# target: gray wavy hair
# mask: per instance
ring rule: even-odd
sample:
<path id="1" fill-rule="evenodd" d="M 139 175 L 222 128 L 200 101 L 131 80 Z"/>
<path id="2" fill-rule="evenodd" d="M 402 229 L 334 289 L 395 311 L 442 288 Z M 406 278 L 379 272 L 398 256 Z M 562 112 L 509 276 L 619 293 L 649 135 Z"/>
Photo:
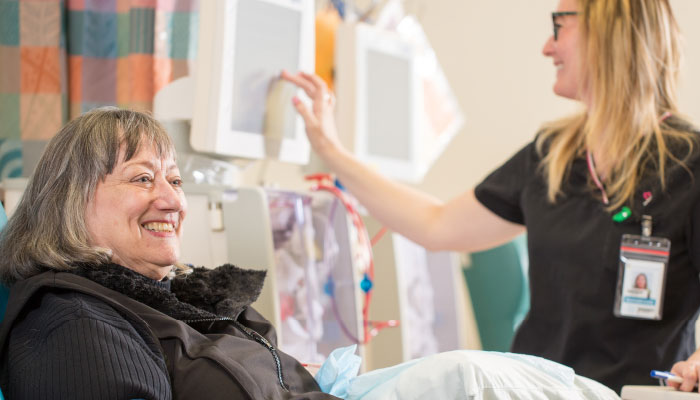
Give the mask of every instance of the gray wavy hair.
<path id="1" fill-rule="evenodd" d="M 44 151 L 13 216 L 9 220 L 0 240 L 0 280 L 7 284 L 31 277 L 47 269 L 66 271 L 81 263 L 102 263 L 110 261 L 111 255 L 106 249 L 98 249 L 91 246 L 84 216 L 88 201 L 93 196 L 98 183 L 111 173 L 119 161 L 120 149 L 124 147 L 123 161 L 128 161 L 144 146 L 152 146 L 160 157 L 175 156 L 174 145 L 163 126 L 150 115 L 140 112 L 109 107 L 104 107 L 85 113 L 67 124 L 51 140 Z"/>

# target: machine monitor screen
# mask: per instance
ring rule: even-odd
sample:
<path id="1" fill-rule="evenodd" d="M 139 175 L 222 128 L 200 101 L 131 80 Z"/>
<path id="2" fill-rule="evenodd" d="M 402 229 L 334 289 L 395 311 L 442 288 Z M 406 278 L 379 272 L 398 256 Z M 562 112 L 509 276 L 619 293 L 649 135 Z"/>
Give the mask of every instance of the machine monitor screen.
<path id="1" fill-rule="evenodd" d="M 389 177 L 415 183 L 419 182 L 463 125 L 464 118 L 435 55 L 418 23 L 407 18 L 401 25 L 402 31 L 387 31 L 361 23 L 343 23 L 338 32 L 336 50 L 336 84 L 338 104 L 338 127 L 341 139 L 358 157 Z"/>
<path id="2" fill-rule="evenodd" d="M 313 0 L 215 0 L 201 3 L 198 64 L 195 73 L 195 103 L 192 126 L 191 143 L 196 150 L 227 156 L 252 158 L 276 158 L 283 161 L 307 163 L 309 148 L 303 130 L 303 123 L 292 106 L 291 97 L 300 93 L 290 85 L 279 81 L 278 77 L 282 68 L 292 72 L 301 70 L 312 71 L 314 64 Z"/>

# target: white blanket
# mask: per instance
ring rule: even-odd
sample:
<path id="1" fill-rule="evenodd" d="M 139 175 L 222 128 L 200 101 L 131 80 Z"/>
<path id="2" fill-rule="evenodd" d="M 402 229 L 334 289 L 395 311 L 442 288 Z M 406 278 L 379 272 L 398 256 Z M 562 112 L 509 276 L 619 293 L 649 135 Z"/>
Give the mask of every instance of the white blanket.
<path id="1" fill-rule="evenodd" d="M 619 400 L 620 398 L 614 391 L 592 380 L 576 375 L 572 369 L 557 363 L 537 357 L 516 354 L 465 350 L 442 353 L 363 374 L 349 380 L 346 393 L 342 396 L 348 400 L 363 399 L 403 400 L 426 399 L 513 400 L 566 399 Z"/>

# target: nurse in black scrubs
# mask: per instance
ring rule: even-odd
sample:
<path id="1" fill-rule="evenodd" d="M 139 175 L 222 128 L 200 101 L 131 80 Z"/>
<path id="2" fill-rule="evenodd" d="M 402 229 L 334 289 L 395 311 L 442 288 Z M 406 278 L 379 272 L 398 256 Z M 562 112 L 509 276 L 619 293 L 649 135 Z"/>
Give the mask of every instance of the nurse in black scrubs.
<path id="1" fill-rule="evenodd" d="M 700 151 L 698 133 L 677 109 L 677 75 L 680 57 L 679 31 L 668 0 L 561 0 L 552 15 L 553 31 L 542 51 L 556 66 L 555 94 L 582 102 L 585 111 L 544 125 L 535 138 L 473 189 L 446 203 L 381 176 L 344 149 L 338 140 L 333 113 L 333 98 L 323 81 L 314 75 L 282 73 L 282 77 L 300 86 L 314 102 L 310 108 L 296 98 L 293 103 L 306 122 L 307 135 L 315 151 L 374 217 L 391 229 L 432 250 L 478 251 L 506 242 L 527 231 L 530 263 L 531 310 L 516 335 L 511 351 L 541 356 L 573 367 L 577 373 L 601 382 L 617 391 L 625 384 L 650 384 L 650 369 L 670 369 L 687 379 L 679 388 L 689 391 L 698 380 L 700 353 L 695 354 L 695 324 L 700 306 Z M 650 278 L 649 299 L 626 295 L 624 284 L 643 272 Z"/>

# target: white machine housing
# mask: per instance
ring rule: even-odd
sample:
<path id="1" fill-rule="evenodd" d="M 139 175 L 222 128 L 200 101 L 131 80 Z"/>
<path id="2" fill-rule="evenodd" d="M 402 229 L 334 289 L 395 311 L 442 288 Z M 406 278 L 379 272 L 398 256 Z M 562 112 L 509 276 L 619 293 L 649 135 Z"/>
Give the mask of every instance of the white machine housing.
<path id="1" fill-rule="evenodd" d="M 283 130 L 273 136 L 265 135 L 265 123 L 269 119 L 268 94 L 277 82 L 282 68 L 291 71 L 313 71 L 315 54 L 314 13 L 313 0 L 208 0 L 200 3 L 200 24 L 195 82 L 194 108 L 192 122 L 191 144 L 195 150 L 225 156 L 251 158 L 275 158 L 281 161 L 303 164 L 308 162 L 310 148 L 304 132 L 303 121 L 292 105 L 291 98 L 295 95 L 303 97 L 302 92 L 287 86 L 279 102 L 287 107 L 279 107 L 274 117 Z"/>
<path id="2" fill-rule="evenodd" d="M 381 173 L 389 177 L 413 183 L 419 182 L 463 125 L 464 118 L 432 51 L 425 40 L 422 46 L 408 40 L 397 33 L 380 29 L 361 23 L 344 23 L 339 27 L 336 38 L 336 59 L 337 117 L 339 133 L 345 146 L 350 149 L 362 160 L 377 168 Z M 424 38 L 418 26 L 419 37 Z"/>

